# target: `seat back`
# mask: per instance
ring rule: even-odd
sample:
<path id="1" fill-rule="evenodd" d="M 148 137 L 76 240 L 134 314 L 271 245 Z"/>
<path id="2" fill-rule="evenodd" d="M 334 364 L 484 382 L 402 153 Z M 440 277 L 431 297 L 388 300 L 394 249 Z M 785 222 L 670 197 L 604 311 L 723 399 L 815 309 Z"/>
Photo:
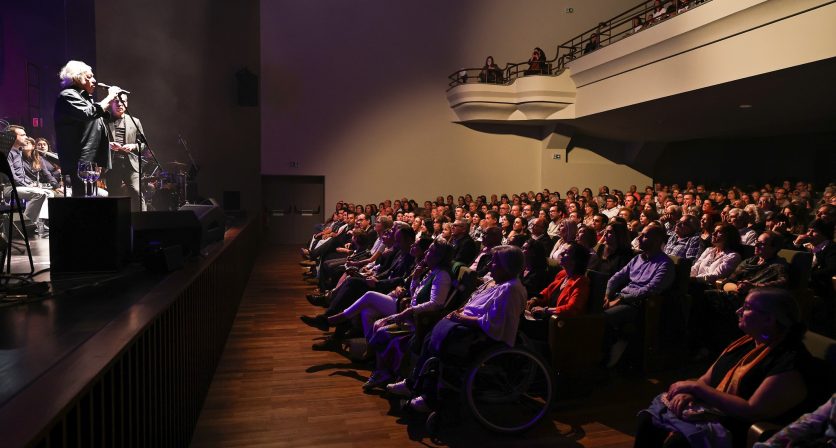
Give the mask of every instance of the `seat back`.
<path id="1" fill-rule="evenodd" d="M 603 305 L 604 297 L 606 292 L 607 282 L 610 276 L 601 272 L 592 270 L 588 270 L 586 274 L 590 281 L 590 291 L 587 306 L 587 313 L 592 314 L 599 314 L 603 312 Z"/>
<path id="2" fill-rule="evenodd" d="M 793 290 L 803 290 L 808 287 L 812 266 L 813 254 L 809 252 L 791 250 L 787 249 L 783 249 L 778 252 L 778 256 L 784 259 L 788 265 L 788 289 Z"/>

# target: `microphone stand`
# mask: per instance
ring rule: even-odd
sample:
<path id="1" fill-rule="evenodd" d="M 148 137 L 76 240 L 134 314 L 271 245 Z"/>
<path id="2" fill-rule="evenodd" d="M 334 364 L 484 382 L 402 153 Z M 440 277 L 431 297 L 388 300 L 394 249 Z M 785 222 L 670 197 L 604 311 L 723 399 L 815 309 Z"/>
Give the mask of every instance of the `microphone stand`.
<path id="1" fill-rule="evenodd" d="M 185 139 L 182 138 L 182 136 L 178 135 L 178 139 L 184 148 L 191 164 L 190 168 L 189 173 L 194 173 L 192 177 L 196 178 L 199 171 L 199 169 L 196 163 Z M 188 205 L 189 202 L 188 195 L 188 176 L 184 183 L 184 189 L 185 201 Z"/>
<path id="2" fill-rule="evenodd" d="M 129 116 L 130 119 L 134 126 L 136 135 L 135 142 L 137 146 L 136 153 L 138 160 L 139 193 L 140 209 L 141 211 L 141 205 L 144 201 L 144 183 L 142 179 L 142 158 L 143 148 L 148 151 L 155 163 L 159 166 L 161 166 L 153 151 L 148 144 L 147 138 L 145 136 L 138 125 L 133 115 L 129 114 L 129 110 L 121 92 L 117 96 L 118 101 L 125 109 L 124 114 Z"/>

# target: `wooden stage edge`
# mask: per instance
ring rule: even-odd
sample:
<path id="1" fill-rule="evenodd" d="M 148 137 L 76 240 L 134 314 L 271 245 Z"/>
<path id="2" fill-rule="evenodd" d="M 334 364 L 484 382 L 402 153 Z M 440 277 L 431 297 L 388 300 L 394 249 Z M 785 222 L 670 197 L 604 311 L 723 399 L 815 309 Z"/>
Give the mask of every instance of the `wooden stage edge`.
<path id="1" fill-rule="evenodd" d="M 258 250 L 261 230 L 258 221 L 252 220 L 227 230 L 223 242 L 210 247 L 209 253 L 159 280 L 151 276 L 136 275 L 136 285 L 152 282 L 136 299 L 131 294 L 134 279 L 129 278 L 119 286 L 104 290 L 98 294 L 123 293 L 131 297 L 130 301 L 99 328 L 89 329 L 76 322 L 66 336 L 71 339 L 81 332 L 84 338 L 56 359 L 38 361 L 55 363 L 40 372 L 33 370 L 33 377 L 21 379 L 25 384 L 0 406 L 0 432 L 3 446 L 73 447 L 186 446 L 190 440 L 214 372 L 222 352 Z M 68 307 L 83 306 L 86 296 L 75 296 Z M 29 336 L 20 352 L 24 352 L 27 344 L 37 346 L 37 338 Z M 24 366 L 12 372 L 3 371 L 2 376 L 27 371 Z M 40 350 L 32 350 L 27 356 L 37 358 Z"/>

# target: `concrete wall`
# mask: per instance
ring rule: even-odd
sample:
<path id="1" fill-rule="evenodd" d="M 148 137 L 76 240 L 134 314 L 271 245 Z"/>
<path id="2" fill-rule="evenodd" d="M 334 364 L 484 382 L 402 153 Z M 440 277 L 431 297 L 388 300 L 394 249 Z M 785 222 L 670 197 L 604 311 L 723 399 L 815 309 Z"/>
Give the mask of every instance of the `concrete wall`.
<path id="1" fill-rule="evenodd" d="M 341 199 L 363 202 L 378 202 L 386 197 L 407 195 L 421 201 L 443 194 L 510 192 L 547 187 L 541 179 L 542 139 L 519 136 L 485 134 L 451 122 L 456 119 L 445 98 L 448 75 L 462 67 L 481 67 L 489 54 L 499 63 L 527 61 L 534 46 L 540 46 L 553 58 L 558 44 L 635 5 L 636 0 L 604 0 L 593 2 L 538 0 L 516 3 L 498 0 L 399 2 L 372 0 L 349 2 L 338 0 L 309 1 L 267 0 L 261 2 L 263 111 L 262 118 L 262 173 L 273 175 L 325 175 L 327 205 Z M 596 172 L 606 175 L 607 163 L 599 163 Z"/>
<path id="2" fill-rule="evenodd" d="M 198 180 L 200 195 L 220 199 L 224 190 L 241 190 L 242 206 L 249 210 L 260 210 L 260 108 L 237 105 L 235 72 L 244 67 L 259 74 L 259 4 L 257 0 L 222 2 L 210 0 L 186 0 L 174 2 L 163 0 L 134 1 L 96 1 L 97 78 L 106 83 L 118 85 L 132 92 L 130 106 L 134 114 L 142 119 L 150 143 L 162 162 L 189 160 L 185 151 L 178 141 L 178 134 L 186 139 L 200 169 Z"/>

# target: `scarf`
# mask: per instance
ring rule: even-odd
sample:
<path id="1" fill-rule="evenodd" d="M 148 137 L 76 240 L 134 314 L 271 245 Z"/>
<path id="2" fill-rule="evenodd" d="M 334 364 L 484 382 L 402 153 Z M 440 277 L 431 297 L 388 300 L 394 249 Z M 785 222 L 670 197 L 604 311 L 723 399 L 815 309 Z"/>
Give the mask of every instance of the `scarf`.
<path id="1" fill-rule="evenodd" d="M 738 395 L 738 387 L 742 379 L 751 369 L 759 364 L 770 352 L 772 348 L 771 345 L 762 344 L 756 346 L 738 360 L 728 371 L 720 382 L 716 387 L 716 390 L 734 395 Z M 751 336 L 746 335 L 733 342 L 721 353 L 720 357 L 739 348 L 748 344 L 754 340 Z"/>

